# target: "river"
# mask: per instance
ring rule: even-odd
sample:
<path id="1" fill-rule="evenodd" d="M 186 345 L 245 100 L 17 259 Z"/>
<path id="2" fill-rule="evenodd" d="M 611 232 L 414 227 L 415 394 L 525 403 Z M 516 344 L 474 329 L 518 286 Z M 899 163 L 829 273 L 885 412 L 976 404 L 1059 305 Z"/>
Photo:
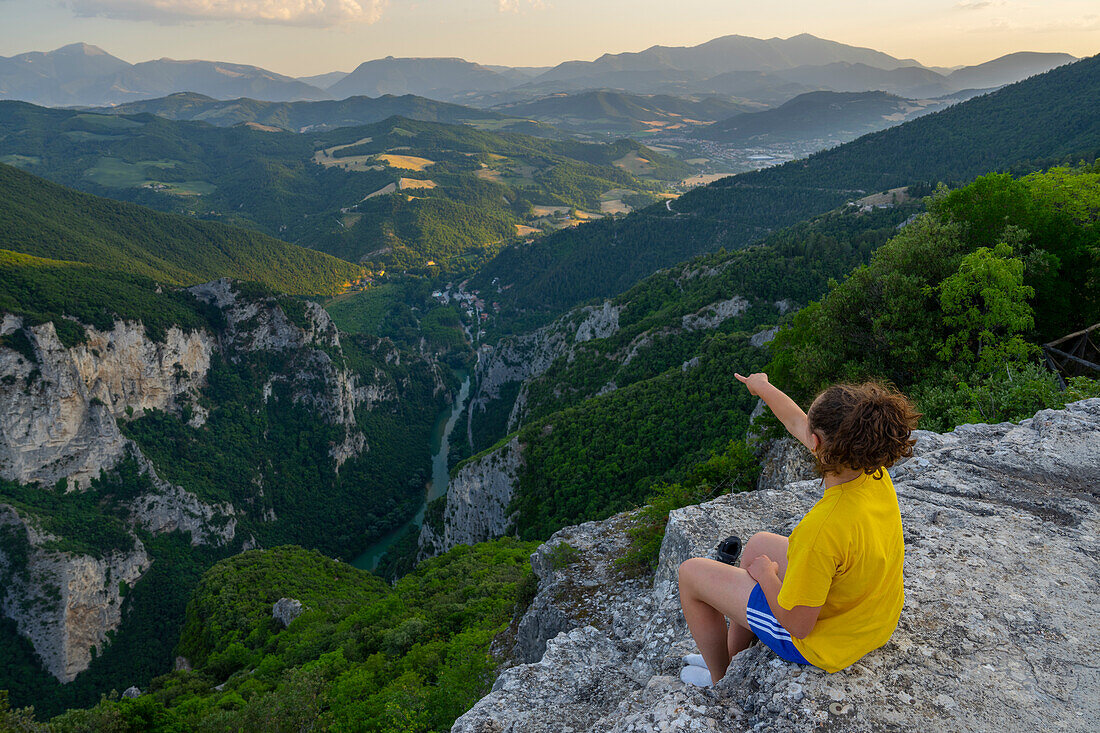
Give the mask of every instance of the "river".
<path id="1" fill-rule="evenodd" d="M 387 550 L 411 527 L 421 527 L 427 504 L 446 493 L 449 480 L 448 460 L 450 436 L 462 411 L 470 390 L 470 377 L 465 375 L 455 402 L 440 413 L 433 428 L 430 440 L 432 471 L 431 478 L 425 489 L 425 497 L 414 517 L 403 525 L 387 534 L 352 562 L 355 567 L 366 570 L 373 570 Z"/>

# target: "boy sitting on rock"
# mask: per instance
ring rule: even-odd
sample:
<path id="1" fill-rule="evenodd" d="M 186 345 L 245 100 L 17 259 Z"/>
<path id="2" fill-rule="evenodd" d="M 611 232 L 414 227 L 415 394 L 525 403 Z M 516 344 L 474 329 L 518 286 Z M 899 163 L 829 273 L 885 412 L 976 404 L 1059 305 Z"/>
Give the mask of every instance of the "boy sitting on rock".
<path id="1" fill-rule="evenodd" d="M 760 396 L 791 434 L 814 453 L 822 479 L 823 495 L 788 537 L 765 532 L 757 533 L 745 544 L 739 568 L 706 558 L 692 558 L 679 565 L 679 589 L 684 617 L 701 654 L 688 655 L 680 677 L 690 685 L 709 686 L 722 679 L 732 657 L 748 647 L 756 636 L 783 659 L 836 672 L 887 642 L 897 625 L 904 600 L 902 573 L 904 545 L 898 500 L 887 469 L 901 458 L 911 456 L 915 441 L 910 437 L 919 416 L 904 395 L 876 383 L 831 386 L 816 397 L 807 413 L 768 380 L 766 373 L 738 376 L 752 394 Z"/>

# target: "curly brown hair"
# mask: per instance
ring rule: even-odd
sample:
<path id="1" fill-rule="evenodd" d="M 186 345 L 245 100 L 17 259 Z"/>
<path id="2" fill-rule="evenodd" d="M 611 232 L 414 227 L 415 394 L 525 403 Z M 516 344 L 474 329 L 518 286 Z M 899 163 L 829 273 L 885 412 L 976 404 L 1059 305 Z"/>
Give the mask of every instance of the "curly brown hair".
<path id="1" fill-rule="evenodd" d="M 915 442 L 910 436 L 921 416 L 906 397 L 891 386 L 876 382 L 868 382 L 860 384 L 839 384 L 828 388 L 818 395 L 807 414 L 810 430 L 818 433 L 823 442 L 815 455 L 820 473 L 838 473 L 846 469 L 859 469 L 868 474 L 877 474 L 881 469 L 890 467 L 899 459 L 912 456 Z"/>

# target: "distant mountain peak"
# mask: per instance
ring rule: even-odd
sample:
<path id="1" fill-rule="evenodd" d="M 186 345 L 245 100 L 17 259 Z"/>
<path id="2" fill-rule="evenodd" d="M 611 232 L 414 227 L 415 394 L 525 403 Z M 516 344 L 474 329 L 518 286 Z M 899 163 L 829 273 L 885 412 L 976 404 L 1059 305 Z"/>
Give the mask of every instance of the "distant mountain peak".
<path id="1" fill-rule="evenodd" d="M 83 42 L 78 42 L 60 47 L 49 53 L 60 55 L 71 55 L 77 53 L 90 56 L 101 56 L 114 57 L 101 48 L 97 46 Z"/>

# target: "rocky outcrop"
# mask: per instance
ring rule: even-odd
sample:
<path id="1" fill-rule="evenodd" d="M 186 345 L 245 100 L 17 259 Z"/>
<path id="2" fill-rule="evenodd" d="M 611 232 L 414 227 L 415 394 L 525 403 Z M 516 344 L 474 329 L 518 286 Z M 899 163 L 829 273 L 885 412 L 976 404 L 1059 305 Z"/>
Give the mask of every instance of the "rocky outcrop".
<path id="1" fill-rule="evenodd" d="M 192 401 L 205 382 L 215 344 L 210 334 L 169 328 L 162 343 L 151 340 L 140 323 L 118 321 L 108 333 L 89 327 L 86 341 L 70 349 L 62 345 L 51 322 L 25 328 L 21 319 L 10 316 L 4 319 L 3 336 L 20 332 L 33 350 L 34 359 L 10 348 L 0 349 L 0 477 L 23 483 L 39 482 L 51 485 L 64 478 L 77 486 L 84 486 L 102 470 L 111 468 L 125 455 L 128 443 L 119 431 L 115 420 L 141 415 L 146 409 L 175 410 L 181 403 Z"/>
<path id="2" fill-rule="evenodd" d="M 545 618 L 524 620 L 529 628 L 560 629 L 539 661 L 505 670 L 490 693 L 456 722 L 452 731 L 653 731 L 670 730 L 873 731 L 886 730 L 989 731 L 1092 730 L 1100 716 L 1100 676 L 1091 660 L 1100 644 L 1100 623 L 1095 612 L 1100 596 L 1098 490 L 1100 483 L 1100 400 L 1094 398 L 1014 424 L 963 426 L 946 435 L 919 433 L 916 456 L 892 470 L 905 525 L 907 601 L 892 641 L 835 675 L 782 661 L 760 644 L 736 656 L 721 683 L 714 689 L 687 688 L 677 679 L 682 654 L 695 650 L 678 607 L 677 566 L 688 557 L 710 555 L 718 539 L 730 533 L 746 537 L 759 530 L 788 533 L 821 494 L 817 480 L 729 496 L 671 513 L 653 586 L 634 588 L 630 579 L 607 571 L 619 549 L 608 538 L 623 517 L 561 530 L 536 554 L 546 556 L 563 540 L 596 557 L 566 569 L 584 602 L 574 604 L 542 560 L 535 561 L 541 587 L 530 612 Z"/>
<path id="3" fill-rule="evenodd" d="M 96 557 L 48 549 L 57 538 L 37 528 L 34 522 L 9 506 L 0 505 L 0 526 L 5 552 L 0 552 L 0 610 L 15 623 L 19 632 L 31 642 L 45 669 L 63 683 L 71 681 L 90 664 L 93 653 L 103 649 L 108 633 L 118 628 L 121 621 L 122 593 L 140 579 L 151 563 L 140 540 L 135 539 L 132 550 Z M 16 564 L 14 554 L 23 555 L 23 562 Z"/>
<path id="4" fill-rule="evenodd" d="M 682 328 L 688 332 L 715 328 L 726 320 L 737 316 L 747 310 L 750 304 L 746 299 L 740 296 L 735 297 L 709 305 L 692 314 L 684 315 L 681 320 Z"/>
<path id="5" fill-rule="evenodd" d="M 190 293 L 220 309 L 222 323 L 217 329 L 186 331 L 172 327 L 154 341 L 140 322 L 118 321 L 109 332 L 85 326 L 85 341 L 69 348 L 62 344 L 52 323 L 29 326 L 18 316 L 3 314 L 0 335 L 7 337 L 0 347 L 0 477 L 21 483 L 52 485 L 64 480 L 69 490 L 85 490 L 93 478 L 131 459 L 148 479 L 148 490 L 121 503 L 130 524 L 156 534 L 178 531 L 189 532 L 192 544 L 226 545 L 235 539 L 239 511 L 228 503 L 211 503 L 161 479 L 137 445 L 122 434 L 118 423 L 157 409 L 182 415 L 187 406 L 192 427 L 202 427 L 207 412 L 197 403 L 215 355 L 235 363 L 263 352 L 279 352 L 276 368 L 264 390 L 264 399 L 289 399 L 345 430 L 329 451 L 337 466 L 369 449 L 355 415 L 397 398 L 397 384 L 379 369 L 369 376 L 356 373 L 344 366 L 338 332 L 327 313 L 315 303 L 282 301 L 274 297 L 243 295 L 235 282 L 220 280 L 191 288 Z M 47 550 L 55 540 L 34 529 L 34 521 L 0 502 L 0 510 L 29 542 L 24 553 L 0 544 L 0 564 L 20 580 L 3 585 L 1 611 L 15 621 L 53 675 L 65 683 L 89 665 L 92 646 L 100 649 L 120 621 L 119 582 L 135 583 L 150 562 L 138 540 L 134 552 L 106 558 Z M 399 358 L 382 343 L 374 353 L 384 364 Z M 259 519 L 272 522 L 274 515 L 268 512 Z M 288 318 L 287 307 L 298 315 Z"/>
<path id="6" fill-rule="evenodd" d="M 767 490 L 781 489 L 788 485 L 799 481 L 810 480 L 817 476 L 814 459 L 810 451 L 797 440 L 790 437 L 783 437 L 768 443 L 761 456 L 761 472 L 755 488 Z"/>
<path id="7" fill-rule="evenodd" d="M 303 605 L 299 600 L 285 597 L 280 599 L 273 605 L 272 614 L 272 619 L 286 628 L 303 612 Z"/>
<path id="8" fill-rule="evenodd" d="M 370 410 L 376 403 L 397 399 L 396 389 L 386 382 L 382 373 L 376 372 L 372 384 L 360 384 L 358 375 L 333 361 L 331 353 L 340 349 L 339 332 L 326 311 L 314 302 L 302 302 L 304 318 L 293 323 L 274 299 L 241 297 L 233 280 L 222 279 L 192 287 L 188 290 L 199 299 L 217 306 L 225 316 L 226 326 L 218 336 L 222 349 L 232 360 L 238 360 L 248 353 L 269 351 L 293 354 L 287 367 L 270 378 L 263 391 L 266 400 L 273 395 L 277 386 L 285 387 L 293 403 L 305 405 L 328 422 L 345 427 L 343 439 L 331 447 L 330 453 L 339 468 L 345 461 L 369 450 L 365 437 L 358 428 L 355 412 L 362 406 Z M 391 357 L 388 353 L 382 357 L 388 362 Z"/>
<path id="9" fill-rule="evenodd" d="M 206 503 L 188 491 L 160 479 L 153 466 L 140 452 L 136 445 L 130 442 L 131 451 L 141 471 L 149 476 L 156 490 L 139 495 L 129 503 L 130 521 L 154 535 L 179 531 L 190 533 L 192 546 L 205 545 L 227 545 L 235 539 L 237 522 L 236 509 L 229 503 Z"/>
<path id="10" fill-rule="evenodd" d="M 599 338 L 606 338 L 618 332 L 621 307 L 606 301 L 600 306 L 585 306 L 574 310 L 550 324 L 531 332 L 504 340 L 495 347 L 485 346 L 481 349 L 474 377 L 476 390 L 472 399 L 469 413 L 471 422 L 476 412 L 484 412 L 488 403 L 501 398 L 501 389 L 508 383 L 523 382 L 544 373 L 556 359 L 569 353 L 575 345 Z M 509 431 L 517 424 L 521 410 L 513 409 L 509 422 Z"/>
<path id="11" fill-rule="evenodd" d="M 513 438 L 502 446 L 463 465 L 449 481 L 441 534 L 425 523 L 420 533 L 418 559 L 440 554 L 460 544 L 472 544 L 503 536 L 510 530 L 513 518 L 508 509 L 517 479 L 518 472 L 523 464 L 522 447 L 517 438 Z"/>
<path id="12" fill-rule="evenodd" d="M 580 309 L 583 319 L 578 326 L 573 339 L 574 343 L 582 343 L 590 340 L 610 337 L 619 331 L 619 315 L 622 307 L 612 305 L 610 301 L 605 301 L 599 308 L 593 307 L 584 307 Z"/>

